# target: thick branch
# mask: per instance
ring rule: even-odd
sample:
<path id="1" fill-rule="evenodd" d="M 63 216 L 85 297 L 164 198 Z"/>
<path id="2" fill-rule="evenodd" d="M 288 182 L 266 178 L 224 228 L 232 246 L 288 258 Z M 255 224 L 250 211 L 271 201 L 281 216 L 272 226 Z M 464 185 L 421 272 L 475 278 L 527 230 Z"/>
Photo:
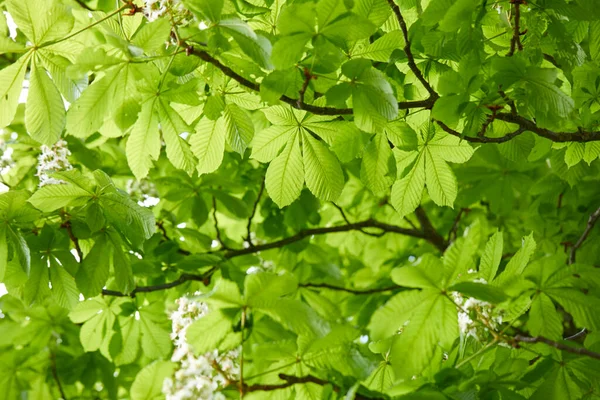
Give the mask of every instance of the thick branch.
<path id="1" fill-rule="evenodd" d="M 422 231 L 392 225 L 369 219 L 364 221 L 338 226 L 316 228 L 303 230 L 289 237 L 274 242 L 257 245 L 242 249 L 226 250 L 222 257 L 227 260 L 245 255 L 282 247 L 299 241 L 308 237 L 333 233 L 356 231 L 361 231 L 366 228 L 376 228 L 381 230 L 385 233 L 394 233 L 427 240 L 443 252 L 447 245 L 446 241 L 437 232 L 430 223 L 424 226 Z M 102 295 L 125 297 L 135 297 L 136 293 L 158 291 L 172 288 L 190 281 L 198 281 L 209 284 L 211 275 L 219 268 L 215 266 L 205 273 L 201 275 L 185 274 L 181 275 L 178 279 L 172 282 L 157 285 L 137 287 L 129 294 L 111 290 L 103 290 Z"/>
<path id="2" fill-rule="evenodd" d="M 139 286 L 129 293 L 125 293 L 117 291 L 105 289 L 102 290 L 102 295 L 120 297 L 128 297 L 135 298 L 137 293 L 147 293 L 169 289 L 181 285 L 189 281 L 196 281 L 201 282 L 206 286 L 210 284 L 211 277 L 218 268 L 213 266 L 211 269 L 204 273 L 199 275 L 193 274 L 183 274 L 176 280 L 162 284 L 147 286 Z"/>
<path id="3" fill-rule="evenodd" d="M 576 243 L 572 247 L 569 255 L 568 264 L 573 264 L 576 260 L 576 254 L 577 250 L 581 247 L 587 238 L 594 227 L 596 223 L 600 217 L 600 207 L 596 211 L 589 216 L 588 221 L 586 227 L 584 231 Z"/>
<path id="4" fill-rule="evenodd" d="M 516 346 L 519 342 L 532 344 L 539 343 L 543 343 L 563 351 L 575 354 L 588 356 L 600 360 L 600 353 L 594 352 L 585 348 L 581 347 L 574 347 L 569 345 L 554 341 L 544 337 L 540 336 L 534 337 L 530 337 L 521 335 L 517 335 L 513 337 Z"/>
<path id="5" fill-rule="evenodd" d="M 415 214 L 420 224 L 425 236 L 429 242 L 435 245 L 439 250 L 443 252 L 447 248 L 448 244 L 447 242 L 436 230 L 426 214 L 422 206 L 418 206 L 416 210 L 415 209 Z"/>
<path id="6" fill-rule="evenodd" d="M 254 91 L 260 91 L 260 85 L 245 78 L 223 64 L 221 62 L 205 51 L 193 48 L 188 48 L 187 54 L 194 55 L 211 64 L 220 70 L 227 76 L 233 79 L 243 86 Z M 330 115 L 334 116 L 341 115 L 348 115 L 353 113 L 353 108 L 321 107 L 306 103 L 284 95 L 280 97 L 281 101 L 290 105 L 295 108 L 307 111 L 319 115 Z M 422 108 L 431 109 L 436 99 L 435 97 L 430 97 L 429 99 L 416 101 L 398 102 L 398 109 L 403 109 Z"/>
<path id="7" fill-rule="evenodd" d="M 278 384 L 258 384 L 245 386 L 244 392 L 265 391 L 272 391 L 287 388 L 297 384 L 302 384 L 311 383 L 323 386 L 328 385 L 332 385 L 334 392 L 338 393 L 342 390 L 333 383 L 310 375 L 301 377 L 283 374 L 279 374 L 278 377 L 286 383 Z M 381 400 L 384 398 L 378 397 L 369 397 L 359 394 L 355 394 L 353 399 L 360 400 Z"/>
<path id="8" fill-rule="evenodd" d="M 460 138 L 466 141 L 476 143 L 504 143 L 525 132 L 526 129 L 520 128 L 513 132 L 504 136 L 496 138 L 492 138 L 483 136 L 476 136 L 476 137 L 464 135 L 457 131 L 451 128 L 444 123 L 440 121 L 436 120 L 436 123 L 446 132 L 452 135 Z"/>

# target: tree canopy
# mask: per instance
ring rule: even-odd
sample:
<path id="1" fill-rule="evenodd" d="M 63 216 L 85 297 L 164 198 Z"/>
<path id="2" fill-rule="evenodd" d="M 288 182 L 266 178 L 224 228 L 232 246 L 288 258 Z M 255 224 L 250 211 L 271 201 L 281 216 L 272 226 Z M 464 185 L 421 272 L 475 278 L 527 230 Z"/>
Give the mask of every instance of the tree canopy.
<path id="1" fill-rule="evenodd" d="M 600 79 L 600 8 L 595 0 L 1 0 L 0 6 L 0 281 L 7 294 L 0 298 L 0 399 L 249 399 L 561 400 L 600 399 L 600 227 Z"/>

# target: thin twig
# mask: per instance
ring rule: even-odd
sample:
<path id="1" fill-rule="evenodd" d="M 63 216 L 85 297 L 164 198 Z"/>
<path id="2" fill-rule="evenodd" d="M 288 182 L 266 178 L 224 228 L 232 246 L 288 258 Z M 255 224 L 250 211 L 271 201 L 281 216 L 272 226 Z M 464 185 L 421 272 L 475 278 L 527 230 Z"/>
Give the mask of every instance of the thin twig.
<path id="1" fill-rule="evenodd" d="M 514 10 L 514 16 L 513 35 L 511 39 L 510 48 L 509 52 L 507 54 L 508 57 L 513 56 L 516 50 L 522 51 L 523 48 L 520 37 L 523 33 L 521 32 L 520 23 L 520 19 L 521 15 L 520 10 L 520 6 L 523 2 L 523 0 L 510 0 L 510 3 L 513 4 Z"/>
<path id="2" fill-rule="evenodd" d="M 333 202 L 332 203 L 339 211 L 342 217 L 347 224 L 351 224 L 344 211 L 342 208 Z M 383 231 L 379 233 L 374 233 L 368 232 L 362 229 L 361 228 L 360 232 L 366 235 L 376 237 L 381 237 L 386 233 Z"/>
<path id="3" fill-rule="evenodd" d="M 94 11 L 93 9 L 84 2 L 81 0 L 75 0 L 76 3 L 83 8 L 89 11 Z"/>
<path id="4" fill-rule="evenodd" d="M 246 240 L 250 246 L 254 245 L 252 241 L 251 234 L 251 228 L 252 222 L 257 210 L 258 205 L 261 199 L 265 186 L 265 180 L 263 179 L 256 199 L 253 206 L 252 212 L 248 220 L 247 227 L 247 235 Z"/>
<path id="5" fill-rule="evenodd" d="M 408 66 L 433 99 L 437 99 L 439 96 L 430 84 L 425 78 L 415 62 L 415 59 L 411 49 L 411 43 L 409 39 L 408 29 L 406 23 L 398 5 L 392 0 L 387 0 L 390 7 L 394 13 L 398 22 L 404 38 L 405 44 L 403 49 L 407 57 Z"/>
<path id="6" fill-rule="evenodd" d="M 67 219 L 61 224 L 61 228 L 63 228 L 66 230 L 69 237 L 74 246 L 79 259 L 78 261 L 81 262 L 83 261 L 83 253 L 81 248 L 79 242 L 78 238 L 74 235 L 72 228 L 72 225 L 69 219 Z"/>
<path id="7" fill-rule="evenodd" d="M 59 378 L 57 369 L 55 353 L 51 351 L 50 354 L 50 368 L 54 379 L 56 383 L 62 399 L 64 400 L 68 400 L 67 396 L 65 394 L 63 387 Z"/>
<path id="8" fill-rule="evenodd" d="M 571 248 L 568 260 L 568 265 L 573 264 L 576 260 L 576 252 L 583 244 L 588 237 L 594 226 L 600 217 L 600 207 L 596 211 L 589 216 L 588 221 L 586 227 L 584 231 L 578 240 Z"/>
<path id="9" fill-rule="evenodd" d="M 600 353 L 595 352 L 582 347 L 574 347 L 569 345 L 554 341 L 544 337 L 540 336 L 534 337 L 530 337 L 521 335 L 517 335 L 511 338 L 514 340 L 513 346 L 518 347 L 519 342 L 531 344 L 539 343 L 543 343 L 560 350 L 574 354 L 589 356 L 589 357 L 600 360 Z"/>
<path id="10" fill-rule="evenodd" d="M 214 225 L 216 233 L 216 238 L 220 245 L 222 249 L 227 250 L 233 250 L 227 246 L 223 241 L 221 237 L 221 235 L 218 223 L 217 212 L 217 207 L 216 198 L 214 195 L 212 198 L 213 214 L 212 212 L 213 216 Z"/>
<path id="11" fill-rule="evenodd" d="M 286 383 L 279 384 L 258 384 L 250 385 L 245 387 L 245 392 L 264 391 L 272 391 L 287 388 L 297 384 L 304 384 L 311 383 L 323 386 L 330 385 L 332 386 L 334 392 L 338 393 L 341 391 L 340 387 L 328 381 L 311 375 L 299 377 L 281 373 L 277 376 Z M 356 400 L 383 400 L 383 397 L 369 397 L 356 393 L 353 398 Z"/>
<path id="12" fill-rule="evenodd" d="M 456 240 L 459 223 L 463 214 L 467 213 L 471 210 L 468 208 L 461 208 L 455 218 L 452 226 L 448 234 L 447 239 L 449 243 L 454 241 Z"/>
<path id="13" fill-rule="evenodd" d="M 402 290 L 404 287 L 396 285 L 390 287 L 367 289 L 354 289 L 342 287 L 337 286 L 324 283 L 301 283 L 297 286 L 307 288 L 323 288 L 336 291 L 341 291 L 353 294 L 360 295 L 365 295 L 385 292 Z"/>
<path id="14" fill-rule="evenodd" d="M 496 138 L 486 137 L 476 136 L 478 137 L 468 136 L 464 135 L 457 131 L 451 128 L 444 123 L 438 120 L 434 121 L 446 132 L 452 135 L 460 138 L 465 141 L 477 143 L 503 143 L 511 140 L 515 137 L 525 132 L 526 128 L 520 128 L 513 132 L 501 137 Z"/>

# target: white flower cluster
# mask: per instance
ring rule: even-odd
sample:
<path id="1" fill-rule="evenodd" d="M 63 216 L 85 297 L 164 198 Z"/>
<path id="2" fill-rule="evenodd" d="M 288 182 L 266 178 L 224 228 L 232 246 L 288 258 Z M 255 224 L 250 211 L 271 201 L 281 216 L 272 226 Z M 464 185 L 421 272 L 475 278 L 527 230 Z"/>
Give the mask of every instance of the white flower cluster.
<path id="1" fill-rule="evenodd" d="M 157 205 L 160 200 L 155 186 L 151 181 L 145 180 L 138 181 L 131 179 L 127 181 L 125 190 L 129 195 L 137 201 L 138 205 L 145 207 L 151 207 Z"/>
<path id="2" fill-rule="evenodd" d="M 490 303 L 473 298 L 464 298 L 459 292 L 453 292 L 453 297 L 455 302 L 460 308 L 458 315 L 458 323 L 460 334 L 465 337 L 471 336 L 478 340 L 480 334 L 485 333 L 490 327 L 495 329 L 502 324 L 502 315 L 496 312 Z"/>
<path id="3" fill-rule="evenodd" d="M 51 147 L 44 145 L 41 146 L 42 153 L 38 156 L 37 175 L 40 181 L 39 186 L 40 188 L 46 185 L 66 183 L 64 181 L 50 177 L 49 175 L 55 172 L 70 170 L 73 168 L 68 159 L 71 154 L 67 146 L 67 142 L 63 140 L 60 140 Z"/>
<path id="4" fill-rule="evenodd" d="M 179 0 L 145 0 L 142 12 L 149 21 L 153 21 L 163 16 L 167 13 L 169 13 L 171 18 L 180 26 L 187 25 L 191 20 L 191 15 L 184 7 L 183 3 Z"/>
<path id="5" fill-rule="evenodd" d="M 218 391 L 231 381 L 238 381 L 240 376 L 239 357 L 239 348 L 220 355 L 217 349 L 196 357 L 187 342 L 186 337 L 187 328 L 195 321 L 208 314 L 208 308 L 206 304 L 184 296 L 177 300 L 178 309 L 171 314 L 172 326 L 171 338 L 176 346 L 171 360 L 178 363 L 178 368 L 173 377 L 166 378 L 163 384 L 162 390 L 168 400 L 182 400 L 201 399 L 224 400 L 225 396 Z"/>

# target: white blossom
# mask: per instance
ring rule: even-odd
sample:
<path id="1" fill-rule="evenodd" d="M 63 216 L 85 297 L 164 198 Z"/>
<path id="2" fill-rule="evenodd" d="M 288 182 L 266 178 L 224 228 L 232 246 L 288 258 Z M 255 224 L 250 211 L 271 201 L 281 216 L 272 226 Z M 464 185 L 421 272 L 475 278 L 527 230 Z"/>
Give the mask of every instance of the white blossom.
<path id="1" fill-rule="evenodd" d="M 498 313 L 490 303 L 470 297 L 465 299 L 459 292 L 452 292 L 453 301 L 460 307 L 458 314 L 458 325 L 461 336 L 467 337 L 471 336 L 478 340 L 479 335 L 490 328 L 495 329 L 502 323 L 502 315 Z M 486 284 L 487 282 L 481 278 L 478 282 Z"/>
<path id="2" fill-rule="evenodd" d="M 128 194 L 137 201 L 138 205 L 145 207 L 152 207 L 158 204 L 160 200 L 155 185 L 151 182 L 145 179 L 140 181 L 131 179 L 126 182 L 126 187 L 125 189 Z"/>
<path id="3" fill-rule="evenodd" d="M 208 307 L 205 303 L 183 296 L 177 300 L 178 309 L 171 313 L 172 327 L 171 339 L 176 347 L 171 359 L 179 365 L 173 376 L 163 382 L 162 391 L 166 396 L 166 400 L 182 400 L 201 399 L 224 400 L 225 396 L 219 391 L 232 380 L 238 380 L 240 375 L 239 356 L 239 348 L 222 354 L 216 349 L 203 354 L 196 356 L 187 342 L 186 333 L 189 326 L 197 320 L 205 316 L 208 312 Z"/>
<path id="4" fill-rule="evenodd" d="M 41 187 L 52 184 L 61 184 L 65 183 L 64 181 L 50 177 L 51 174 L 55 172 L 71 170 L 73 168 L 68 159 L 71 154 L 67 146 L 67 142 L 63 140 L 60 140 L 52 146 L 42 145 L 41 148 L 42 153 L 38 156 L 37 175 L 40 181 L 39 185 L 40 189 Z"/>

